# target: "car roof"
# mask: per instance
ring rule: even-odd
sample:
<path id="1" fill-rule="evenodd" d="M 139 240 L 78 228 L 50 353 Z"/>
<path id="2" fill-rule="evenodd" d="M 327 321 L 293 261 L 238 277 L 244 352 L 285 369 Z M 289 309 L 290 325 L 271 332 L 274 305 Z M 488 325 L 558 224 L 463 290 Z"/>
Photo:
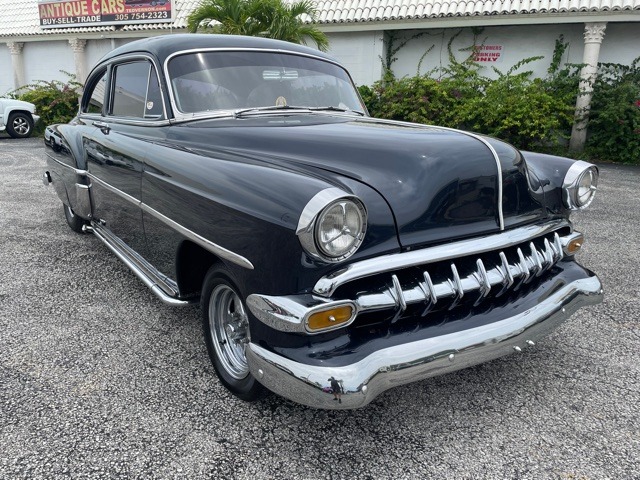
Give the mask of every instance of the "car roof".
<path id="1" fill-rule="evenodd" d="M 168 56 L 180 51 L 218 48 L 225 49 L 252 49 L 278 50 L 313 55 L 338 63 L 334 58 L 315 49 L 283 41 L 264 38 L 235 35 L 203 34 L 169 34 L 133 41 L 117 48 L 108 53 L 101 59 L 100 63 L 118 56 L 133 53 L 149 53 L 153 55 L 163 64 Z"/>

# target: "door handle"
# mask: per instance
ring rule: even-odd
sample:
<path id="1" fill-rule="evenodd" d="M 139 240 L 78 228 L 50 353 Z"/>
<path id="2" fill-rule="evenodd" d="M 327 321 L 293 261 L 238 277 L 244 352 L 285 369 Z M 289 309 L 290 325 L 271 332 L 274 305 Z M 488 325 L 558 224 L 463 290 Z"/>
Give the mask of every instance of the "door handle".
<path id="1" fill-rule="evenodd" d="M 108 134 L 110 130 L 110 127 L 108 123 L 100 121 L 96 121 L 92 123 L 94 126 L 99 128 L 104 134 Z"/>

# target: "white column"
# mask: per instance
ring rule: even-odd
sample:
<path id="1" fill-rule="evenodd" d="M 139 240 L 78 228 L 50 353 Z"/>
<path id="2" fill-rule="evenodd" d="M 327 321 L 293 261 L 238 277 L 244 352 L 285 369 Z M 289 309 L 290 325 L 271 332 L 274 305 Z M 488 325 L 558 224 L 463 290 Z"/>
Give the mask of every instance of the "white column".
<path id="1" fill-rule="evenodd" d="M 574 151 L 583 151 L 586 140 L 588 120 L 590 107 L 593 91 L 593 87 L 597 74 L 597 68 L 601 44 L 605 34 L 606 22 L 601 23 L 585 23 L 584 40 L 583 67 L 580 74 L 579 92 L 576 103 L 575 118 L 572 130 L 569 148 Z"/>
<path id="2" fill-rule="evenodd" d="M 24 45 L 24 42 L 7 42 L 7 45 L 10 51 L 11 55 L 13 70 L 13 80 L 15 89 L 25 85 L 24 64 L 22 53 Z"/>
<path id="3" fill-rule="evenodd" d="M 81 83 L 84 83 L 86 74 L 86 59 L 84 54 L 86 45 L 86 39 L 76 39 L 69 39 L 68 41 L 71 46 L 74 53 L 74 57 L 76 80 Z"/>

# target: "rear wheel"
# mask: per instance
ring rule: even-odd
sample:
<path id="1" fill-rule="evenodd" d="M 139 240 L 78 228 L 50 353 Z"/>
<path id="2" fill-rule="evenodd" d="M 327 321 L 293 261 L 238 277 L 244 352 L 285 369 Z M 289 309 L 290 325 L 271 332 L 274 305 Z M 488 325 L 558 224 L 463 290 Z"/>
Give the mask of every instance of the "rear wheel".
<path id="1" fill-rule="evenodd" d="M 14 138 L 26 138 L 30 136 L 33 130 L 33 119 L 30 114 L 21 112 L 14 112 L 9 115 L 6 127 L 7 133 Z"/>
<path id="2" fill-rule="evenodd" d="M 204 281 L 202 295 L 203 330 L 209 355 L 218 377 L 225 387 L 238 397 L 246 401 L 255 401 L 263 398 L 267 390 L 250 374 L 245 353 L 245 349 L 249 338 L 249 324 L 245 306 L 229 273 L 224 267 L 214 266 L 209 269 Z"/>
<path id="3" fill-rule="evenodd" d="M 70 228 L 74 231 L 78 233 L 83 233 L 83 227 L 86 223 L 84 219 L 78 217 L 68 205 L 63 204 L 63 208 L 66 220 Z"/>

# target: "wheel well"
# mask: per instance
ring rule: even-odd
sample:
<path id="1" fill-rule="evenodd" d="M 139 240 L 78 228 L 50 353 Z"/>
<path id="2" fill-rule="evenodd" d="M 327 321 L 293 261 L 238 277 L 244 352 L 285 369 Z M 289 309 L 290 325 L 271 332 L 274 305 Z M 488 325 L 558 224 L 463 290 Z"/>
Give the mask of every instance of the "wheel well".
<path id="1" fill-rule="evenodd" d="M 192 296 L 200 293 L 206 273 L 212 265 L 221 261 L 217 256 L 208 251 L 196 244 L 185 240 L 181 244 L 178 248 L 176 259 L 176 278 L 181 296 Z"/>
<path id="2" fill-rule="evenodd" d="M 29 117 L 33 119 L 31 112 L 30 112 L 26 110 L 14 109 L 16 110 L 11 110 L 7 115 L 7 120 L 8 122 L 8 118 L 13 114 L 18 113 L 22 113 L 28 115 Z"/>

